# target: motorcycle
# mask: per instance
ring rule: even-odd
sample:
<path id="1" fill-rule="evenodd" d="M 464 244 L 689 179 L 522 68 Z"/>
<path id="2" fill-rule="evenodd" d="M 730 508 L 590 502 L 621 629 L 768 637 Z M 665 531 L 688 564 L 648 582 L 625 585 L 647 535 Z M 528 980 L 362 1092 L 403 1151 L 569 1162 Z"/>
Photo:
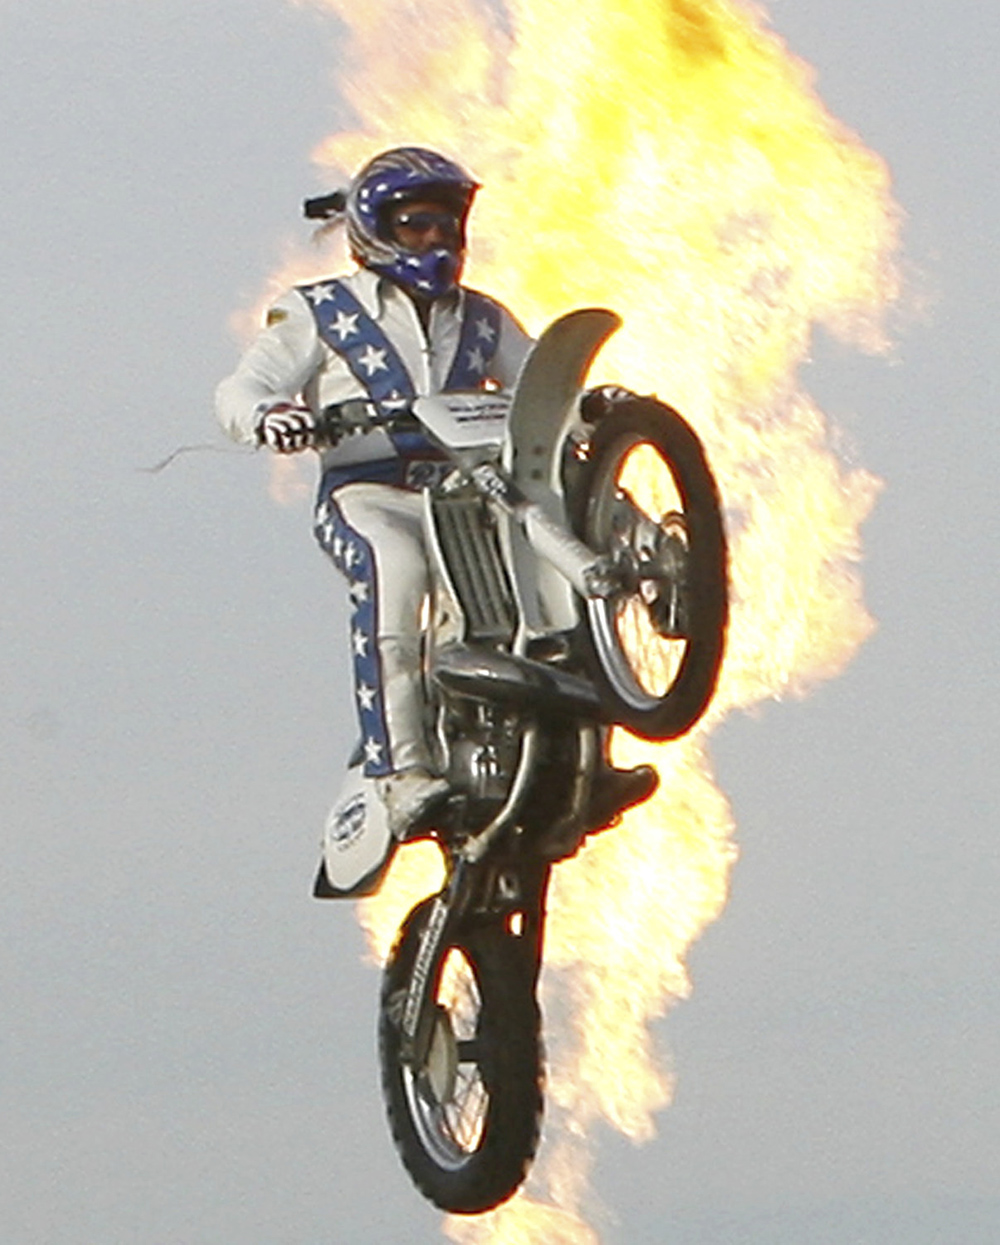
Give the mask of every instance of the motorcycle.
<path id="1" fill-rule="evenodd" d="M 594 424 L 580 414 L 584 378 L 600 346 L 621 323 L 611 311 L 590 308 L 565 315 L 546 329 L 527 359 L 512 398 L 490 392 L 417 399 L 413 413 L 444 459 L 423 490 L 424 526 L 432 579 L 422 664 L 428 731 L 451 792 L 430 825 L 415 827 L 411 836 L 436 839 L 447 865 L 442 890 L 416 905 L 402 925 L 384 969 L 378 1028 L 382 1083 L 391 1131 L 404 1165 L 419 1190 L 441 1210 L 472 1215 L 505 1201 L 524 1180 L 539 1141 L 543 1101 L 543 1057 L 536 987 L 541 963 L 547 886 L 552 868 L 656 787 L 653 770 L 615 771 L 607 760 L 607 736 L 616 725 L 649 740 L 669 740 L 687 732 L 705 711 L 717 681 L 727 622 L 726 544 L 717 490 L 698 437 L 675 410 L 655 399 L 622 392 Z M 358 772 L 356 783 L 330 817 L 316 895 L 356 896 L 376 890 L 395 849 L 381 809 Z"/>

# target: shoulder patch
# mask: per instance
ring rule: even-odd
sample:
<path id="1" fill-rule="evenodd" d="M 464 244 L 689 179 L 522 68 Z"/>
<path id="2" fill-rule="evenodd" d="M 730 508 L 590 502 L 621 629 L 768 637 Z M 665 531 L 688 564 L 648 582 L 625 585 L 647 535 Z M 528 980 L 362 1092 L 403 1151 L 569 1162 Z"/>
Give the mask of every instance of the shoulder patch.
<path id="1" fill-rule="evenodd" d="M 280 308 L 272 307 L 266 312 L 265 323 L 266 327 L 270 327 L 288 319 L 288 312 Z"/>

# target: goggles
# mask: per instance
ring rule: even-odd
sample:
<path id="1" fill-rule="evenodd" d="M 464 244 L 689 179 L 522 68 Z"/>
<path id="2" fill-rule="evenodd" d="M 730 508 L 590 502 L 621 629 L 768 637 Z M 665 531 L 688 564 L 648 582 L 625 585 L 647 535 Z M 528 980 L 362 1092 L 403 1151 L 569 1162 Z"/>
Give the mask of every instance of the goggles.
<path id="1" fill-rule="evenodd" d="M 422 210 L 412 211 L 404 209 L 393 216 L 391 224 L 394 229 L 403 228 L 421 235 L 429 233 L 436 228 L 446 237 L 457 238 L 460 232 L 460 224 L 455 214 L 446 210 Z"/>

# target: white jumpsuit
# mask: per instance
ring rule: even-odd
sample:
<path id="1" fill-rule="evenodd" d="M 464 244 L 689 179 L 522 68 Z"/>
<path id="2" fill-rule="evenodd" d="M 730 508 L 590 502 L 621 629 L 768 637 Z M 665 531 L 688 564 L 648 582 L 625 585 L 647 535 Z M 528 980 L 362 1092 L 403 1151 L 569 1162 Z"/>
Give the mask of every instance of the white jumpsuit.
<path id="1" fill-rule="evenodd" d="M 385 370 L 386 343 L 410 392 L 420 397 L 442 392 L 456 374 L 459 352 L 480 336 L 492 357 L 475 369 L 480 380 L 511 388 L 532 341 L 504 307 L 459 288 L 433 303 L 426 334 L 411 298 L 398 285 L 364 268 L 334 282 L 289 291 L 268 311 L 267 324 L 216 393 L 216 410 L 222 426 L 234 440 L 253 445 L 259 416 L 278 402 L 303 403 L 316 415 L 331 405 L 374 396 L 365 378 Z M 347 438 L 321 454 L 321 481 L 316 514 L 316 537 L 348 580 L 352 609 L 351 643 L 365 774 L 370 777 L 430 766 L 424 733 L 418 670 L 420 609 L 427 587 L 427 562 L 421 534 L 419 486 L 427 471 L 428 448 L 378 429 Z M 360 322 L 369 329 L 368 354 L 356 352 L 354 370 L 335 346 L 356 334 Z M 332 313 L 334 295 L 363 314 Z M 471 320 L 475 307 L 491 306 L 490 324 Z M 327 328 L 321 331 L 319 306 L 327 303 Z"/>

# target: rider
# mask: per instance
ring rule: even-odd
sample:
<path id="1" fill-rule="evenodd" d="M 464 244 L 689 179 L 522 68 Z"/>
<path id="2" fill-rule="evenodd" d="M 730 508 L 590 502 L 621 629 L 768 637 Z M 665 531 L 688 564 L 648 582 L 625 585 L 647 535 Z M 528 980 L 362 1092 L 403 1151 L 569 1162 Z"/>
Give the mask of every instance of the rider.
<path id="1" fill-rule="evenodd" d="M 419 489 L 437 472 L 441 457 L 407 413 L 413 398 L 454 390 L 512 387 L 532 341 L 508 310 L 494 300 L 459 284 L 466 247 L 466 221 L 478 185 L 466 171 L 440 154 L 419 147 L 400 147 L 378 155 L 357 172 L 345 196 L 336 194 L 306 204 L 307 214 L 344 216 L 356 272 L 293 288 L 267 311 L 266 326 L 216 393 L 218 418 L 232 438 L 286 455 L 317 448 L 322 472 L 314 530 L 318 541 L 348 581 L 353 612 L 351 638 L 363 767 L 385 805 L 390 832 L 398 839 L 426 817 L 447 791 L 447 782 L 435 773 L 424 730 L 419 668 L 421 607 L 428 585 Z M 382 415 L 399 417 L 393 426 L 368 427 L 324 448 L 317 432 L 320 412 L 360 401 Z M 609 817 L 649 789 L 633 774 L 607 769 L 595 814 Z"/>
<path id="2" fill-rule="evenodd" d="M 354 400 L 366 400 L 382 414 L 405 413 L 413 397 L 483 387 L 511 388 L 532 340 L 501 304 L 459 284 L 466 247 L 466 220 L 478 185 L 466 171 L 442 155 L 415 146 L 385 151 L 366 164 L 352 180 L 343 207 L 355 273 L 294 288 L 269 308 L 264 329 L 217 392 L 217 414 L 226 431 L 237 440 L 289 455 L 315 447 L 318 412 Z M 371 428 L 320 451 L 321 478 L 315 529 L 318 541 L 348 580 L 353 609 L 351 641 L 366 776 L 376 778 L 393 833 L 400 837 L 446 790 L 446 782 L 434 774 L 423 728 L 419 679 L 419 611 L 427 586 L 418 490 L 435 470 L 439 454 L 420 434 L 415 421 L 403 420 L 395 429 Z"/>

